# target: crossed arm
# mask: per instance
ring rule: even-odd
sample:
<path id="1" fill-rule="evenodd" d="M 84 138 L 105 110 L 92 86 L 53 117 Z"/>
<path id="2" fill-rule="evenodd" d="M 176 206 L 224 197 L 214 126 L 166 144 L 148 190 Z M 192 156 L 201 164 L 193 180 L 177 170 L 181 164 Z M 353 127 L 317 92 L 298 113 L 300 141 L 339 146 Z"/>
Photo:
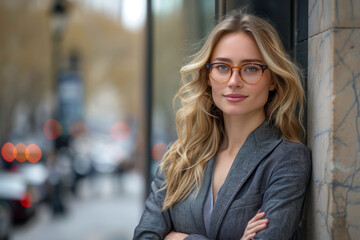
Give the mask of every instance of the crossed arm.
<path id="1" fill-rule="evenodd" d="M 260 209 L 257 213 L 248 223 L 244 233 L 241 239 L 239 240 L 250 240 L 250 239 L 255 237 L 257 232 L 261 231 L 267 227 L 268 219 L 264 219 L 265 215 L 265 212 L 260 212 Z M 171 233 L 167 234 L 164 240 L 181 240 L 185 239 L 191 235 L 177 232 L 169 232 Z"/>

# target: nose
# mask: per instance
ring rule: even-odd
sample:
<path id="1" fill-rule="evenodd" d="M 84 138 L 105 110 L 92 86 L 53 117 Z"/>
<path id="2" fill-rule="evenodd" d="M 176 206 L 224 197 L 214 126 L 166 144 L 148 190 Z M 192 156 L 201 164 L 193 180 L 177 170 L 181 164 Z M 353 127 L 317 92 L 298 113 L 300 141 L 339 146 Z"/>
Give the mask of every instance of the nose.
<path id="1" fill-rule="evenodd" d="M 233 69 L 232 75 L 229 80 L 228 82 L 228 86 L 231 88 L 238 87 L 243 87 L 244 83 L 241 78 L 239 73 L 240 69 Z"/>

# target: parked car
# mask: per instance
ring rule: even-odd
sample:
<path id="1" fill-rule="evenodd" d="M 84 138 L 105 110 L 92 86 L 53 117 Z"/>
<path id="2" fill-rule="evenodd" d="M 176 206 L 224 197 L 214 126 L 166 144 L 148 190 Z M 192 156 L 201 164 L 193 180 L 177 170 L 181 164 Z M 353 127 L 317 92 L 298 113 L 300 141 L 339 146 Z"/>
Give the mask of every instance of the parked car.
<path id="1" fill-rule="evenodd" d="M 30 187 L 22 175 L 17 173 L 7 172 L 0 172 L 0 200 L 4 203 L 9 207 L 11 211 L 12 219 L 14 222 L 19 223 L 24 222 L 34 215 L 35 211 L 35 207 L 32 200 L 32 194 L 30 191 Z"/>

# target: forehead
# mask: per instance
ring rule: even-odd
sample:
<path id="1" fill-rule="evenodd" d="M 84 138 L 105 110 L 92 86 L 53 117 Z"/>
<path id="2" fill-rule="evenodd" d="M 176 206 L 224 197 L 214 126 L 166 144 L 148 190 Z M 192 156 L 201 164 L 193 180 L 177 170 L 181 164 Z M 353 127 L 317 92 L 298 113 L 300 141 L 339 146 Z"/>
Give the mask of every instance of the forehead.
<path id="1" fill-rule="evenodd" d="M 222 58 L 229 59 L 229 62 L 233 63 L 233 64 L 242 62 L 248 59 L 257 59 L 263 62 L 263 59 L 260 51 L 255 41 L 251 36 L 246 33 L 242 32 L 237 32 L 233 33 L 230 33 L 223 36 L 216 45 L 212 53 L 211 61 L 217 58 Z"/>

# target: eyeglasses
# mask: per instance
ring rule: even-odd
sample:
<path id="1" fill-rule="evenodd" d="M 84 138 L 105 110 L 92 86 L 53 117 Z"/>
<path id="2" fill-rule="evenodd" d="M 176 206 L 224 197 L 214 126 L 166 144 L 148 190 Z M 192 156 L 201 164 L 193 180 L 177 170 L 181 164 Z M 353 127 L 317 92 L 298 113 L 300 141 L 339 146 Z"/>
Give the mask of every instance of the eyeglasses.
<path id="1" fill-rule="evenodd" d="M 244 64 L 239 67 L 228 65 L 230 64 L 222 63 L 210 63 L 212 64 L 207 64 L 205 65 L 208 70 L 210 77 L 215 81 L 219 83 L 225 83 L 229 81 L 233 73 L 233 69 L 239 69 L 239 75 L 242 80 L 243 81 L 248 84 L 257 84 L 261 79 L 263 75 L 265 70 L 269 68 L 267 67 L 269 66 L 255 63 L 248 63 Z"/>

